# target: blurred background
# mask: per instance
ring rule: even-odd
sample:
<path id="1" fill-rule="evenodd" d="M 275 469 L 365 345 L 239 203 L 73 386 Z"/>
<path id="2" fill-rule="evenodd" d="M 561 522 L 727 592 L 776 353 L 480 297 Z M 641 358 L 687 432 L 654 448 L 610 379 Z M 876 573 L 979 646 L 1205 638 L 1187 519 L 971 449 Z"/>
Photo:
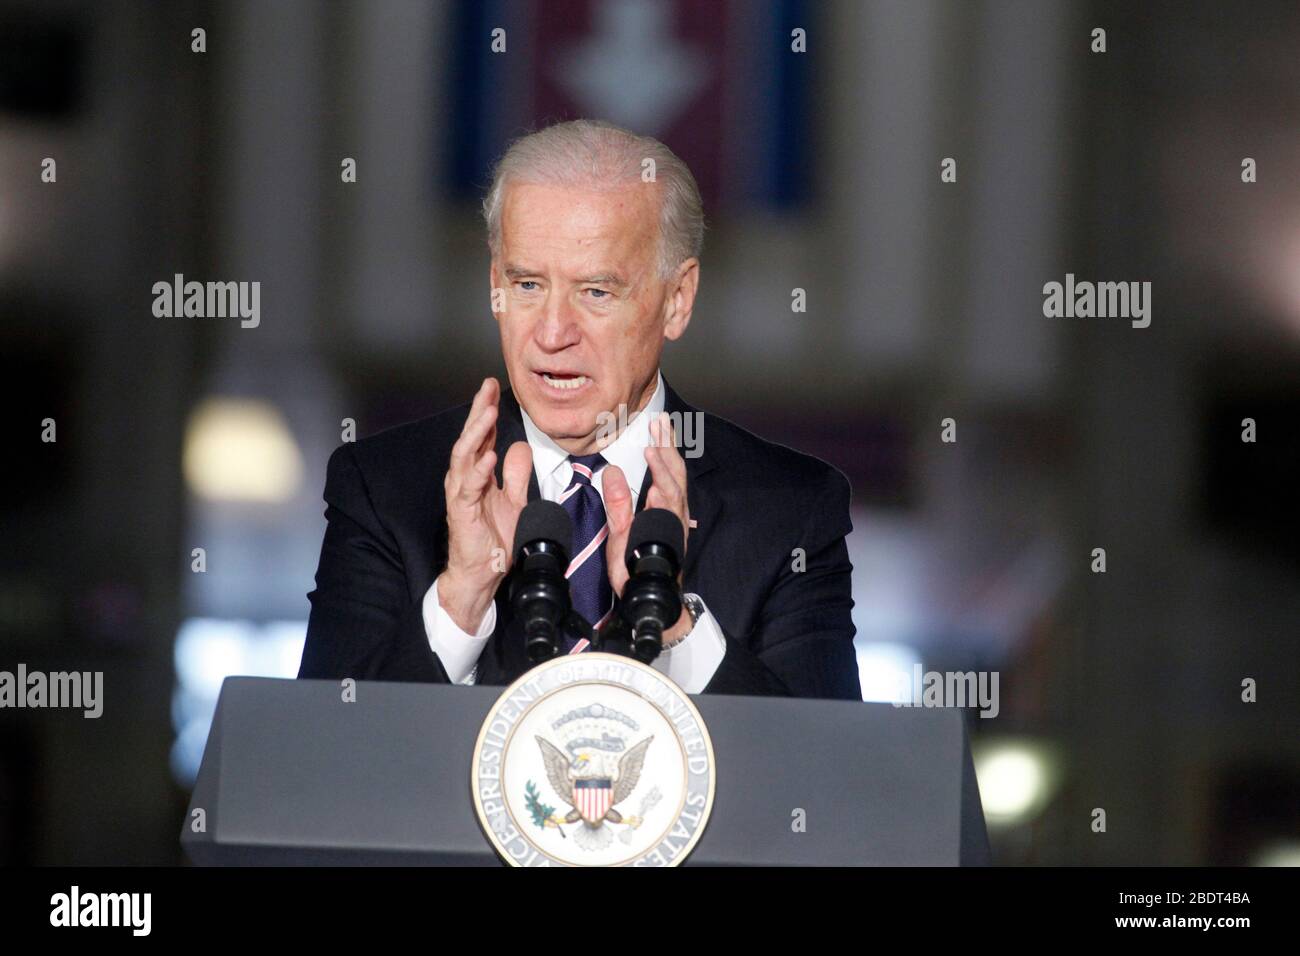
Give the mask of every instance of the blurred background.
<path id="1" fill-rule="evenodd" d="M 581 116 L 607 119 L 663 139 L 693 167 L 709 214 L 700 297 L 688 335 L 665 353 L 664 374 L 688 401 L 834 463 L 853 481 L 856 643 L 865 698 L 896 700 L 913 668 L 1000 672 L 1000 715 L 969 722 L 996 861 L 1005 864 L 1251 864 L 1300 862 L 1300 556 L 1294 500 L 1300 485 L 1300 6 L 1284 4 L 662 0 L 77 3 L 0 1 L 0 386 L 10 438 L 0 471 L 0 669 L 104 671 L 104 713 L 0 710 L 0 863 L 180 863 L 178 833 L 221 679 L 228 674 L 295 675 L 322 536 L 324 465 L 351 420 L 358 437 L 468 400 L 483 375 L 505 373 L 488 302 L 487 254 L 477 204 L 506 142 L 538 124 Z M 1151 281 L 1153 321 L 1043 317 L 1043 285 L 1069 274 L 1091 281 Z M 154 317 L 152 285 L 184 279 L 261 282 L 261 321 Z M 1241 702 L 1244 679 L 1257 681 L 1258 702 Z M 806 30 L 807 53 L 790 51 L 794 29 Z M 956 159 L 957 182 L 940 181 L 946 157 Z M 1107 811 L 1106 833 L 1090 829 L 1096 807 Z M 954 419 L 957 441 L 940 441 L 943 419 Z M 793 289 L 806 291 L 807 311 L 791 311 Z"/>

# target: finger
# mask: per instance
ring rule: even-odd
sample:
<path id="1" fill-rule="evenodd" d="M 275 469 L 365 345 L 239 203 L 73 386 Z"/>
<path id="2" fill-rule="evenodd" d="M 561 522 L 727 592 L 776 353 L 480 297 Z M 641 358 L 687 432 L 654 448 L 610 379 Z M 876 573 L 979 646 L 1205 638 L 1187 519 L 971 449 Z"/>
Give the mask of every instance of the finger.
<path id="1" fill-rule="evenodd" d="M 617 465 L 609 464 L 602 471 L 602 495 L 612 536 L 616 531 L 627 532 L 632 520 L 632 496 L 625 474 Z"/>
<path id="2" fill-rule="evenodd" d="M 682 523 L 685 547 L 689 524 L 689 498 L 687 492 L 687 475 L 684 461 L 676 450 L 675 433 L 670 420 L 666 414 L 661 414 L 660 418 L 652 423 L 652 435 L 656 440 L 646 451 L 647 462 L 651 470 L 653 480 L 645 506 L 665 508 L 675 513 Z"/>
<path id="3" fill-rule="evenodd" d="M 485 412 L 488 408 L 492 409 L 487 432 L 478 448 L 478 453 L 481 454 L 489 448 L 494 448 L 496 443 L 497 425 L 500 415 L 499 401 L 501 390 L 498 382 L 494 377 L 489 377 L 484 380 L 483 387 L 483 397 Z"/>
<path id="4" fill-rule="evenodd" d="M 494 449 L 488 449 L 474 465 L 471 472 L 472 476 L 472 482 L 476 487 L 480 487 L 492 479 L 497 457 Z"/>
<path id="5" fill-rule="evenodd" d="M 531 473 L 533 469 L 531 446 L 525 441 L 517 441 L 508 449 L 503 467 L 503 490 L 509 500 L 520 508 L 527 504 Z"/>
<path id="6" fill-rule="evenodd" d="M 496 437 L 496 428 L 499 417 L 499 404 L 500 388 L 497 379 L 490 377 L 485 379 L 481 388 L 482 414 L 487 416 L 487 425 L 486 432 L 475 447 L 473 457 L 476 459 L 488 450 L 495 447 Z"/>
<path id="7" fill-rule="evenodd" d="M 496 454 L 494 449 L 489 443 L 481 453 L 472 459 L 463 454 L 456 457 L 450 467 L 444 483 L 448 500 L 455 500 L 468 504 L 480 500 L 492 481 L 492 472 L 495 465 Z M 490 417 L 495 413 L 489 407 L 483 414 Z"/>
<path id="8" fill-rule="evenodd" d="M 472 401 L 470 409 L 467 415 L 465 425 L 462 431 L 462 436 L 474 425 L 481 421 L 481 417 L 487 408 L 497 406 L 499 398 L 499 385 L 495 378 L 489 377 L 483 380 Z"/>
<path id="9" fill-rule="evenodd" d="M 475 404 L 478 404 L 480 409 L 489 405 L 496 405 L 499 399 L 500 389 L 499 382 L 493 377 L 489 376 L 483 380 L 475 397 Z"/>
<path id="10" fill-rule="evenodd" d="M 623 471 L 617 465 L 607 465 L 602 471 L 602 495 L 609 529 L 606 546 L 606 562 L 609 579 L 614 592 L 621 597 L 628 575 L 624 560 L 627 542 L 633 517 L 633 505 L 631 492 Z"/>
<path id="11" fill-rule="evenodd" d="M 684 486 L 668 460 L 668 450 L 652 444 L 645 449 L 645 457 L 652 476 L 652 483 L 650 495 L 647 500 L 647 507 L 665 507 L 675 511 L 681 511 L 685 501 L 685 490 Z"/>
<path id="12" fill-rule="evenodd" d="M 487 493 L 494 501 L 494 510 L 502 541 L 508 551 L 506 572 L 513 562 L 512 544 L 520 515 L 528 501 L 529 481 L 532 471 L 532 449 L 526 441 L 517 441 L 507 450 L 502 470 L 503 485 L 499 490 L 493 477 Z"/>
<path id="13" fill-rule="evenodd" d="M 450 463 L 452 471 L 462 471 L 473 466 L 486 448 L 490 446 L 488 439 L 494 435 L 497 406 L 489 404 L 483 407 L 475 416 L 468 419 L 459 438 L 453 446 Z"/>
<path id="14" fill-rule="evenodd" d="M 474 396 L 466 420 L 462 435 L 474 424 L 478 422 L 486 409 L 497 404 L 495 392 L 497 385 L 496 380 L 490 377 L 484 379 Z"/>
<path id="15" fill-rule="evenodd" d="M 661 438 L 659 449 L 665 462 L 670 468 L 677 480 L 678 485 L 684 489 L 687 485 L 687 475 L 685 463 L 678 447 L 677 438 L 671 419 L 666 412 L 659 415 L 659 426 L 657 430 Z"/>
<path id="16" fill-rule="evenodd" d="M 487 452 L 495 450 L 497 431 L 497 425 L 499 418 L 499 408 L 494 405 L 489 405 L 485 410 L 484 414 L 487 418 L 487 426 L 484 434 L 479 444 L 474 451 L 474 459 L 476 464 Z"/>

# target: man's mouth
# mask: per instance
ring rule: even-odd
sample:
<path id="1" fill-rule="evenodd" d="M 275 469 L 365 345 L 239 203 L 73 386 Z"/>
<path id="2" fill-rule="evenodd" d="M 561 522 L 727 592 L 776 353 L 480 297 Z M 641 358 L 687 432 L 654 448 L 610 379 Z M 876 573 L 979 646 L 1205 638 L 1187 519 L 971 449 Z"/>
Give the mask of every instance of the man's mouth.
<path id="1" fill-rule="evenodd" d="M 578 391 L 591 380 L 583 374 L 552 371 L 541 371 L 536 373 L 549 388 L 562 392 Z"/>

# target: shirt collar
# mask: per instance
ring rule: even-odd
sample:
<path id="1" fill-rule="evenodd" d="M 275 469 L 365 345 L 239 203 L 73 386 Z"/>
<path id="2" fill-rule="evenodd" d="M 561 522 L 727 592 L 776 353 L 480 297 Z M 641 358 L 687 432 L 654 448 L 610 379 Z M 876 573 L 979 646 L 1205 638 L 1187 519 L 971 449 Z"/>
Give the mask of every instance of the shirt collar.
<path id="1" fill-rule="evenodd" d="M 658 372 L 655 390 L 645 408 L 635 415 L 618 437 L 600 452 L 609 464 L 616 465 L 623 471 L 634 499 L 638 496 L 647 468 L 643 450 L 652 443 L 648 424 L 665 408 L 665 387 L 661 372 Z M 569 454 L 535 424 L 521 404 L 520 410 L 527 438 L 533 452 L 533 464 L 539 483 L 544 484 L 547 478 L 560 468 L 567 468 Z M 599 485 L 599 473 L 594 483 Z M 570 477 L 565 475 L 565 485 Z"/>

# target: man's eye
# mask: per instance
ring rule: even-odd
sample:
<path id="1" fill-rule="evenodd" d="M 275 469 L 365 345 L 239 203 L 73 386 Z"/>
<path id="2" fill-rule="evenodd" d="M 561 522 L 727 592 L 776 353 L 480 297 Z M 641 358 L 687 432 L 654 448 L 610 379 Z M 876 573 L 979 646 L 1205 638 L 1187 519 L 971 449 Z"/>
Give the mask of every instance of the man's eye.
<path id="1" fill-rule="evenodd" d="M 601 299 L 608 297 L 610 294 L 607 290 L 597 289 L 594 288 L 586 290 L 591 293 L 594 298 Z"/>
<path id="2" fill-rule="evenodd" d="M 521 280 L 518 284 L 521 289 L 528 292 L 536 290 L 528 287 L 535 287 L 539 284 L 532 280 Z"/>

